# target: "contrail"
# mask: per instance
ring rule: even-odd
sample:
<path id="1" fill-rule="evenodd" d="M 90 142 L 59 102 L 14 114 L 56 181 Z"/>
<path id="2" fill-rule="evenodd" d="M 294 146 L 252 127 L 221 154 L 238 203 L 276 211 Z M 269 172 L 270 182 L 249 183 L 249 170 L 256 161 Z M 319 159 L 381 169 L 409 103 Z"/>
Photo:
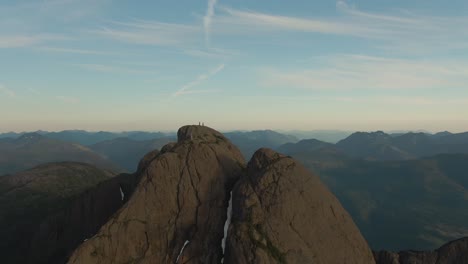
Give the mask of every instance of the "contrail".
<path id="1" fill-rule="evenodd" d="M 208 4 L 206 12 L 206 14 L 203 19 L 204 24 L 205 38 L 205 43 L 208 47 L 210 43 L 211 26 L 212 22 L 212 18 L 214 15 L 214 9 L 217 2 L 217 0 L 208 0 Z"/>

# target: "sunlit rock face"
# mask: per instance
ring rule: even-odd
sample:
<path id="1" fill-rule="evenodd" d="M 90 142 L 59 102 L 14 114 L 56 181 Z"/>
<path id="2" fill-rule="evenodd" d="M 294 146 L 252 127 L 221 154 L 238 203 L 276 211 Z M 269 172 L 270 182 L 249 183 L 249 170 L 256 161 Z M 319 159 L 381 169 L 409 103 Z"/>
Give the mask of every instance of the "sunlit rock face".
<path id="1" fill-rule="evenodd" d="M 277 153 L 269 149 L 260 149 L 254 155 L 247 167 L 247 174 L 236 185 L 233 191 L 233 213 L 227 241 L 225 264 L 272 263 L 354 263 L 358 264 L 375 263 L 370 249 L 349 215 L 337 200 L 320 181 L 318 177 L 310 173 L 301 165 L 291 158 Z"/>
<path id="2" fill-rule="evenodd" d="M 140 181 L 134 193 L 126 205 L 105 224 L 96 235 L 81 245 L 69 259 L 69 263 L 177 263 L 220 263 L 222 258 L 221 241 L 224 235 L 223 230 L 226 221 L 230 190 L 244 170 L 245 162 L 239 150 L 220 133 L 210 128 L 202 126 L 185 126 L 178 130 L 178 142 L 163 148 L 163 152 L 151 158 L 151 162 L 140 172 Z"/>

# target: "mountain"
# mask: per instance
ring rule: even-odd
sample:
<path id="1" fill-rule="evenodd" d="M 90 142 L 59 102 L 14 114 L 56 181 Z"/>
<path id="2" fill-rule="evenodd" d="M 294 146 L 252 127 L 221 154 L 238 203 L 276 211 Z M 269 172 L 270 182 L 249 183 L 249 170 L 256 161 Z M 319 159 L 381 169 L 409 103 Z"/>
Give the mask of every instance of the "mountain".
<path id="1" fill-rule="evenodd" d="M 119 138 L 108 140 L 89 146 L 89 148 L 105 157 L 111 161 L 116 164 L 130 172 L 134 172 L 137 168 L 138 163 L 145 154 L 155 149 L 159 149 L 170 142 L 175 140 L 171 137 L 160 138 L 151 140 L 139 141 L 127 138 Z"/>
<path id="2" fill-rule="evenodd" d="M 394 137 L 391 136 L 381 131 L 380 131 L 370 133 L 364 132 L 358 132 L 354 133 L 345 139 L 339 141 L 336 145 L 339 149 L 343 150 L 346 154 L 352 157 L 373 160 L 396 160 L 414 158 L 411 154 L 403 150 L 392 144 Z"/>
<path id="3" fill-rule="evenodd" d="M 246 175 L 236 185 L 232 193 L 232 218 L 227 238 L 225 264 L 271 263 L 354 263 L 358 264 L 374 263 L 373 255 L 364 239 L 351 218 L 338 201 L 321 182 L 318 177 L 312 174 L 293 159 L 277 153 L 269 149 L 259 149 L 248 163 Z"/>
<path id="4" fill-rule="evenodd" d="M 439 142 L 441 143 L 448 144 L 464 144 L 466 145 L 468 141 L 468 132 L 463 132 L 465 133 L 449 134 L 445 133 L 445 135 L 440 135 L 437 137 Z"/>
<path id="5" fill-rule="evenodd" d="M 225 136 L 237 146 L 245 157 L 250 158 L 256 150 L 260 148 L 265 147 L 274 149 L 284 144 L 297 142 L 298 140 L 296 137 L 289 135 L 282 134 L 271 130 L 255 130 L 257 131 L 241 132 L 231 132 L 225 133 Z"/>
<path id="6" fill-rule="evenodd" d="M 371 160 L 402 160 L 420 158 L 445 153 L 468 153 L 468 133 L 461 133 L 457 134 L 445 133 L 434 135 L 430 135 L 426 133 L 409 133 L 394 135 L 387 134 L 381 131 L 375 132 L 357 132 L 342 140 L 337 143 L 336 147 L 340 149 L 349 156 L 353 158 Z"/>
<path id="7" fill-rule="evenodd" d="M 219 132 L 203 126 L 185 126 L 178 130 L 178 142 L 165 145 L 159 153 L 153 152 L 144 157 L 137 177 L 140 181 L 129 200 L 93 237 L 85 241 L 75 250 L 68 263 L 252 263 L 308 263 L 312 260 L 330 260 L 334 263 L 375 263 L 371 252 L 352 220 L 333 195 L 322 185 L 317 177 L 310 174 L 300 165 L 293 160 L 268 150 L 259 150 L 247 166 L 239 150 Z"/>
<path id="8" fill-rule="evenodd" d="M 57 140 L 79 144 L 85 146 L 95 144 L 102 141 L 109 140 L 116 138 L 118 138 L 118 136 L 111 132 L 99 131 L 101 132 L 90 132 L 82 130 L 64 130 L 66 131 L 54 132 L 49 132 L 42 134 L 48 138 Z"/>
<path id="9" fill-rule="evenodd" d="M 333 144 L 317 140 L 318 139 L 305 139 L 307 140 L 302 140 L 296 143 L 287 143 L 282 145 L 277 148 L 278 151 L 282 153 L 286 153 L 290 154 L 297 153 L 303 153 L 316 151 L 316 150 L 324 148 L 330 148 L 334 146 Z"/>
<path id="10" fill-rule="evenodd" d="M 321 130 L 303 131 L 293 130 L 291 131 L 278 131 L 281 133 L 290 135 L 294 136 L 300 140 L 307 139 L 315 139 L 326 142 L 331 143 L 335 143 L 347 137 L 353 133 L 351 131 L 329 130 Z"/>
<path id="11" fill-rule="evenodd" d="M 220 242 L 223 236 L 223 228 L 226 218 L 226 207 L 229 200 L 229 190 L 242 173 L 244 165 L 244 159 L 238 149 L 221 134 L 207 127 L 197 126 L 186 126 L 178 130 L 178 144 L 171 144 L 153 159 L 145 170 L 138 186 L 130 200 L 100 231 L 97 235 L 83 243 L 70 258 L 69 263 L 125 263 L 138 261 L 144 263 L 187 263 L 186 260 L 192 259 L 197 263 L 219 263 L 222 252 Z"/>
<path id="12" fill-rule="evenodd" d="M 0 133 L 0 139 L 7 138 L 16 138 L 20 137 L 20 136 L 25 133 L 6 132 L 8 133 Z"/>
<path id="13" fill-rule="evenodd" d="M 0 175 L 8 173 L 12 173 L 31 168 L 40 164 L 51 162 L 68 161 L 82 162 L 92 164 L 100 167 L 117 171 L 121 170 L 119 167 L 106 158 L 86 147 L 80 145 L 47 138 L 37 133 L 27 133 L 16 139 L 0 140 Z"/>
<path id="14" fill-rule="evenodd" d="M 375 258 L 377 264 L 451 264 L 455 264 L 468 263 L 468 236 L 448 243 L 433 251 L 401 251 L 397 253 L 385 251 L 374 252 Z"/>
<path id="15" fill-rule="evenodd" d="M 107 132 L 103 131 L 97 132 L 91 132 L 80 130 L 66 130 L 59 132 L 47 132 L 42 135 L 46 136 L 46 137 L 63 141 L 75 143 L 87 146 L 91 145 L 96 144 L 103 141 L 107 141 L 120 138 L 127 138 L 133 140 L 142 141 L 156 139 L 170 136 L 174 136 L 170 133 L 154 132 L 132 131 L 126 132 Z"/>
<path id="16" fill-rule="evenodd" d="M 438 247 L 448 241 L 468 235 L 468 181 L 466 176 L 468 169 L 468 154 L 444 154 L 428 158 L 404 161 L 366 161 L 346 160 L 333 167 L 314 168 L 353 217 L 361 231 L 373 249 L 401 250 L 410 248 L 421 250 L 425 250 Z"/>
<path id="17" fill-rule="evenodd" d="M 98 227 L 104 223 L 110 215 L 116 210 L 116 206 L 106 200 L 99 198 L 107 195 L 100 183 L 118 180 L 113 173 L 99 169 L 88 164 L 67 162 L 44 164 L 29 170 L 6 176 L 0 177 L 0 238 L 0 254 L 2 258 L 2 263 L 58 263 L 60 259 L 64 260 L 69 252 L 73 248 L 87 236 L 97 231 Z M 119 190 L 116 199 L 121 203 Z M 100 189 L 93 191 L 93 187 Z"/>
<path id="18" fill-rule="evenodd" d="M 86 146 L 95 144 L 103 141 L 115 139 L 120 138 L 126 138 L 139 141 L 151 140 L 166 137 L 171 137 L 175 138 L 175 133 L 171 133 L 138 131 L 116 132 L 98 131 L 100 132 L 91 132 L 83 130 L 66 130 L 58 132 L 38 131 L 32 132 L 49 138 L 58 140 L 68 142 L 74 143 Z M 23 132 L 19 133 L 11 132 L 6 133 L 0 133 L 0 139 L 5 138 L 11 138 L 15 139 L 25 134 L 27 134 L 30 132 Z"/>

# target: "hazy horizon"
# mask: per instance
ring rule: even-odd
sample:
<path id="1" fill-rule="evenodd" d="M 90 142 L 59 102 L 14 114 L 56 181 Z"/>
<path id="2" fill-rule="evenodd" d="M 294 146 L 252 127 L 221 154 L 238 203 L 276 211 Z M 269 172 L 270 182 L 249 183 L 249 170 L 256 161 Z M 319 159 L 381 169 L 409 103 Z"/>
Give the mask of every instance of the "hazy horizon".
<path id="1" fill-rule="evenodd" d="M 153 131 L 172 131 L 185 124 L 195 124 L 200 121 L 219 130 L 248 130 L 269 128 L 275 130 L 330 130 L 363 131 L 389 130 L 468 131 L 468 33 L 463 25 L 468 25 L 468 2 L 461 0 L 447 2 L 435 1 L 380 1 L 366 0 L 344 1 L 316 1 L 300 0 L 292 2 L 273 0 L 268 2 L 223 0 L 189 1 L 182 4 L 171 1 L 141 1 L 137 3 L 106 0 L 65 0 L 21 1 L 7 0 L 0 3 L 0 90 L 1 132 L 45 130 L 54 131 L 78 128 L 87 130 L 124 131 L 136 130 Z"/>
<path id="2" fill-rule="evenodd" d="M 313 129 L 309 130 L 291 129 L 287 130 L 283 129 L 263 128 L 245 129 L 218 129 L 215 127 L 208 126 L 223 133 L 236 132 L 241 132 L 262 131 L 269 130 L 284 134 L 287 133 L 307 133 L 314 132 L 331 133 L 335 132 L 342 133 L 367 132 L 373 132 L 382 131 L 386 133 L 419 133 L 419 132 L 435 134 L 440 132 L 459 133 L 468 132 L 463 130 L 459 131 L 441 130 L 434 130 L 432 131 L 424 129 L 415 129 L 413 130 L 409 129 L 381 130 L 383 129 L 367 130 L 352 130 L 330 129 Z M 43 129 L 23 130 L 19 131 L 9 130 L 4 131 L 0 130 L 0 134 L 15 133 L 19 134 L 22 133 L 47 132 L 51 132 L 52 133 L 56 132 L 71 131 L 82 131 L 92 133 L 102 132 L 121 133 L 136 132 L 155 133 L 159 132 L 164 133 L 176 133 L 179 127 L 178 128 L 166 130 L 161 129 L 145 130 L 134 129 L 128 130 L 102 130 L 76 129 L 69 129 L 47 130 Z M 198 124 L 185 124 L 188 125 L 199 125 Z"/>

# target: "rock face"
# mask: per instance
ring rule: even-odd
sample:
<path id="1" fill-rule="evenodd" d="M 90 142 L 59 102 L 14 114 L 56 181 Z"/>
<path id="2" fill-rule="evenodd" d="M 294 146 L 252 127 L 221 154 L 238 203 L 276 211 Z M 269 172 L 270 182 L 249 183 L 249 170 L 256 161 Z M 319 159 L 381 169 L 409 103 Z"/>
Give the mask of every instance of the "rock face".
<path id="1" fill-rule="evenodd" d="M 132 197 L 100 230 L 97 234 L 78 247 L 68 262 L 70 263 L 220 263 L 222 256 L 221 242 L 227 214 L 226 210 L 229 199 L 229 191 L 243 172 L 245 162 L 239 150 L 220 133 L 207 127 L 197 126 L 185 126 L 178 130 L 178 143 L 163 148 L 162 152 L 153 159 L 137 177 L 141 179 Z"/>
<path id="2" fill-rule="evenodd" d="M 145 155 L 140 161 L 137 168 L 137 173 L 142 173 L 155 158 L 159 155 L 159 151 L 157 149 L 152 151 L 151 151 L 146 154 Z"/>
<path id="3" fill-rule="evenodd" d="M 385 251 L 374 252 L 375 259 L 377 264 L 457 264 L 468 263 L 468 237 L 450 242 L 444 245 L 438 249 L 433 251 L 403 251 L 396 253 Z"/>
<path id="4" fill-rule="evenodd" d="M 227 238 L 225 263 L 247 264 L 254 263 L 318 263 L 331 264 L 354 263 L 358 264 L 375 263 L 371 250 L 350 217 L 337 200 L 320 181 L 318 177 L 310 173 L 302 166 L 289 157 L 277 153 L 268 149 L 260 149 L 254 155 L 247 168 L 247 174 L 236 185 L 233 191 L 233 206 L 232 219 Z"/>

